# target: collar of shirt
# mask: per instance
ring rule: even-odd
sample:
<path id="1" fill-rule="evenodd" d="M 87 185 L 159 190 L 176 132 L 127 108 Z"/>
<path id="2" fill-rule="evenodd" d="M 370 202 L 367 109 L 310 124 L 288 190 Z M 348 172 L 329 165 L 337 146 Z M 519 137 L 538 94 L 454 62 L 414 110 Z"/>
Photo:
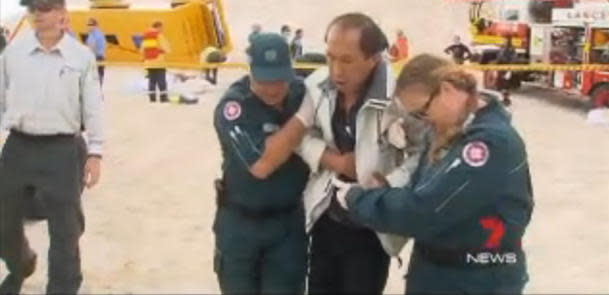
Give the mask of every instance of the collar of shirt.
<path id="1" fill-rule="evenodd" d="M 388 80 L 387 69 L 388 65 L 386 61 L 381 61 L 375 68 L 372 72 L 372 75 L 367 82 L 366 91 L 363 99 L 366 101 L 370 98 L 389 100 L 388 96 Z M 331 80 L 329 76 L 328 78 L 320 82 L 318 86 L 324 93 L 337 92 L 337 87 Z"/>
<path id="2" fill-rule="evenodd" d="M 32 54 L 40 52 L 55 53 L 55 52 L 64 57 L 70 54 L 70 50 L 69 43 L 71 38 L 68 34 L 64 33 L 58 43 L 49 50 L 45 49 L 38 38 L 34 32 L 29 35 L 28 40 L 28 45 L 29 49 L 28 50 L 29 54 Z"/>

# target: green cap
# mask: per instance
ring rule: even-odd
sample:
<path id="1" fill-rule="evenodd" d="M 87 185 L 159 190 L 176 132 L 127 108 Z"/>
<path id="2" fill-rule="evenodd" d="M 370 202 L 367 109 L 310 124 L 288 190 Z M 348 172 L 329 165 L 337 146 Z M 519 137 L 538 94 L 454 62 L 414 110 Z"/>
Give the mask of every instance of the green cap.
<path id="1" fill-rule="evenodd" d="M 281 35 L 273 33 L 259 33 L 252 41 L 248 51 L 250 59 L 250 66 L 252 75 L 255 80 L 263 82 L 278 81 L 291 81 L 294 77 L 294 72 L 292 67 L 289 46 Z"/>

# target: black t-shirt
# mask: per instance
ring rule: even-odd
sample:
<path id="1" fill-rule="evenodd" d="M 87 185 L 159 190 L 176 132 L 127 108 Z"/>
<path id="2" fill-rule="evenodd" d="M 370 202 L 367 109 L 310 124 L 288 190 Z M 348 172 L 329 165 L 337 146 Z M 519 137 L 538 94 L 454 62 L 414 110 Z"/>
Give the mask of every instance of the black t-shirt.
<path id="1" fill-rule="evenodd" d="M 365 97 L 363 95 L 348 112 L 345 112 L 342 106 L 344 100 L 339 97 L 337 99 L 337 104 L 332 119 L 331 125 L 336 146 L 341 154 L 346 154 L 354 151 L 356 140 L 356 121 L 358 112 L 362 107 L 365 101 Z M 330 204 L 328 211 L 329 217 L 334 220 L 351 227 L 361 227 L 349 218 L 349 214 L 338 202 L 334 195 Z M 342 175 L 340 175 L 341 180 L 349 182 L 355 182 L 358 180 Z"/>

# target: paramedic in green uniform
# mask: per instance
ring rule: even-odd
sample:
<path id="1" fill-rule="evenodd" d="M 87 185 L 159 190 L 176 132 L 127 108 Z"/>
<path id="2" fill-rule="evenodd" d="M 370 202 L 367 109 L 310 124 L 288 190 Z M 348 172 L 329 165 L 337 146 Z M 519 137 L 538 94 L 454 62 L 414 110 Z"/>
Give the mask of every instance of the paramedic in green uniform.
<path id="1" fill-rule="evenodd" d="M 427 293 L 432 294 L 452 293 L 461 294 L 520 294 L 528 280 L 524 253 L 521 247 L 521 239 L 530 220 L 533 204 L 531 183 L 525 146 L 520 136 L 510 123 L 510 117 L 498 101 L 499 95 L 477 93 L 475 79 L 469 74 L 449 66 L 434 74 L 436 83 L 428 82 L 427 92 L 424 83 L 405 85 L 398 79 L 396 92 L 405 110 L 430 122 L 434 128 L 434 134 L 410 185 L 403 188 L 380 188 L 366 189 L 335 181 L 339 187 L 339 200 L 355 220 L 377 231 L 411 236 L 416 240 L 410 262 L 406 293 L 411 294 Z M 408 90 L 418 88 L 418 93 Z"/>
<path id="2" fill-rule="evenodd" d="M 223 153 L 223 179 L 215 182 L 218 195 L 218 208 L 214 225 L 216 240 L 216 251 L 214 259 L 214 266 L 222 292 L 226 294 L 303 294 L 306 274 L 308 240 L 305 233 L 305 225 L 302 201 L 302 194 L 307 181 L 309 169 L 299 156 L 293 155 L 275 171 L 271 171 L 262 176 L 252 172 L 253 167 L 261 164 L 261 153 L 270 146 L 266 142 L 300 107 L 305 90 L 303 81 L 295 79 L 292 68 L 288 45 L 279 34 L 261 34 L 253 40 L 249 49 L 251 73 L 233 84 L 220 101 L 215 111 L 214 123 Z"/>

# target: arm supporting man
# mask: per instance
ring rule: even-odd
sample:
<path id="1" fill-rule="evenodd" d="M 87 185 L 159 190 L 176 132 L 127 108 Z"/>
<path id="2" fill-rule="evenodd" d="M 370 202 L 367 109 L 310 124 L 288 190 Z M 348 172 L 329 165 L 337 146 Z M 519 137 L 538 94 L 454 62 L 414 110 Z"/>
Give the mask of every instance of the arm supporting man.
<path id="1" fill-rule="evenodd" d="M 260 179 L 265 179 L 275 171 L 280 166 L 288 160 L 294 151 L 294 150 L 300 143 L 307 129 L 301 121 L 295 117 L 292 117 L 278 132 L 266 139 L 265 148 L 260 158 L 251 166 L 250 170 L 251 174 Z"/>
<path id="2" fill-rule="evenodd" d="M 259 159 L 250 167 L 250 171 L 256 178 L 265 179 L 270 175 L 280 166 L 298 149 L 298 151 L 313 172 L 317 172 L 320 166 L 348 176 L 355 177 L 355 161 L 352 153 L 342 155 L 337 151 L 326 146 L 324 141 L 310 132 L 307 133 L 314 123 L 315 117 L 315 106 L 311 97 L 306 93 L 299 109 L 293 117 L 277 132 L 266 139 L 264 151 Z"/>
<path id="3" fill-rule="evenodd" d="M 501 140 L 490 141 L 473 141 L 477 145 L 485 145 L 489 150 L 488 159 L 484 165 L 475 167 L 470 165 L 462 158 L 460 153 L 445 160 L 448 165 L 445 171 L 415 187 L 397 188 L 385 188 L 369 190 L 364 190 L 358 187 L 352 188 L 346 195 L 346 202 L 353 218 L 377 231 L 401 234 L 424 239 L 440 232 L 494 201 L 497 189 L 510 175 L 510 171 L 515 167 L 508 167 L 506 161 L 509 157 L 507 143 Z"/>

